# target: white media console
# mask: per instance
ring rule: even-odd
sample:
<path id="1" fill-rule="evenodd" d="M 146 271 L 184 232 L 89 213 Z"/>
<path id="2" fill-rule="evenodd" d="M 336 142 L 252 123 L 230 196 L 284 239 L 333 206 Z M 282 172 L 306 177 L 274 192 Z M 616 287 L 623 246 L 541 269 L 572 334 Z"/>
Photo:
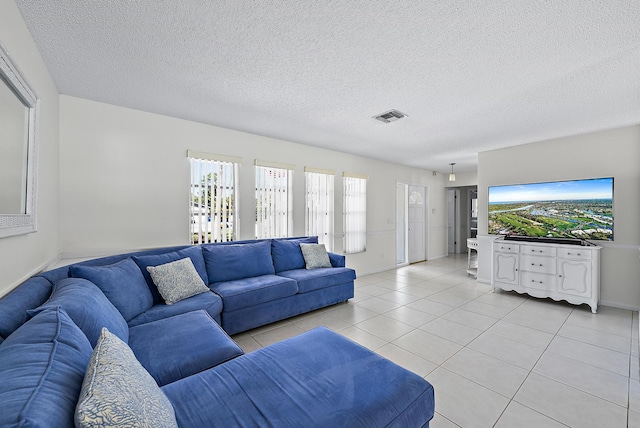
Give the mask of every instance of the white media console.
<path id="1" fill-rule="evenodd" d="M 597 246 L 503 240 L 498 239 L 492 242 L 492 267 L 491 282 L 493 290 L 500 289 L 528 294 L 534 297 L 564 300 L 572 304 L 588 304 L 594 314 L 597 310 L 600 289 L 599 260 L 601 247 Z"/>

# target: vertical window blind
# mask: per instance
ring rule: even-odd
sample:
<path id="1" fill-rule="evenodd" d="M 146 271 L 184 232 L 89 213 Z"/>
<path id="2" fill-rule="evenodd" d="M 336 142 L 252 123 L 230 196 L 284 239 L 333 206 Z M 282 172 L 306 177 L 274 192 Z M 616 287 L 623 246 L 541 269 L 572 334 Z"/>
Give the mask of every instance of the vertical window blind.
<path id="1" fill-rule="evenodd" d="M 343 206 L 344 222 L 344 254 L 350 254 L 357 253 L 366 251 L 366 194 L 367 176 L 345 172 L 343 175 L 343 184 L 344 202 Z"/>
<path id="2" fill-rule="evenodd" d="M 296 166 L 256 160 L 255 165 L 256 195 L 256 216 L 255 235 L 257 239 L 268 238 L 288 237 L 292 231 L 293 211 L 292 193 L 293 173 Z"/>
<path id="3" fill-rule="evenodd" d="M 241 158 L 195 152 L 190 150 L 187 154 L 189 158 L 191 171 L 190 188 L 190 243 L 195 244 L 232 241 L 235 239 L 236 225 L 236 209 L 237 169 Z"/>
<path id="4" fill-rule="evenodd" d="M 333 251 L 334 219 L 334 181 L 335 171 L 323 170 L 305 167 L 306 198 L 305 199 L 305 233 L 308 237 L 317 235 L 319 243 L 323 243 L 328 251 Z"/>

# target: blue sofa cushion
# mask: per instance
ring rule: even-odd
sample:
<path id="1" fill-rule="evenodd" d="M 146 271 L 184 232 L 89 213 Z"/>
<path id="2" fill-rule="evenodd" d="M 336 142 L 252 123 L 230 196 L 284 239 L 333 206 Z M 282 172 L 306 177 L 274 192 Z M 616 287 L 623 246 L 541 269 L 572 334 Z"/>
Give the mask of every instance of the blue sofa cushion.
<path id="1" fill-rule="evenodd" d="M 224 245 L 214 245 L 204 246 L 203 250 L 209 282 L 209 284 L 220 282 L 237 280 L 241 279 L 261 276 L 275 273 L 270 250 L 270 241 L 262 241 L 262 242 L 242 244 Z"/>
<path id="2" fill-rule="evenodd" d="M 130 257 L 111 265 L 93 267 L 80 265 L 72 265 L 69 270 L 72 277 L 86 279 L 97 285 L 122 315 L 128 321 L 150 308 L 153 304 L 153 298 L 142 273 L 138 266 Z"/>
<path id="3" fill-rule="evenodd" d="M 307 238 L 287 239 L 275 239 L 271 241 L 271 253 L 276 274 L 282 271 L 296 269 L 301 269 L 305 268 L 305 261 L 300 247 L 300 243 L 308 243 L 317 244 L 318 240 L 317 237 L 305 237 Z"/>
<path id="4" fill-rule="evenodd" d="M 106 297 L 102 291 L 90 281 L 79 278 L 68 278 L 57 282 L 54 286 L 53 291 L 48 301 L 39 307 L 27 312 L 32 316 L 49 308 L 61 307 L 84 333 L 94 348 L 100 335 L 102 327 L 106 327 L 124 341 L 128 341 L 129 329 L 126 321 L 120 313 Z"/>
<path id="5" fill-rule="evenodd" d="M 325 328 L 318 328 L 309 332 L 241 356 L 216 367 L 162 387 L 174 407 L 178 424 L 189 428 L 241 426 L 359 427 L 423 427 L 434 415 L 434 393 L 432 385 L 419 376 Z"/>
<path id="6" fill-rule="evenodd" d="M 211 288 L 223 298 L 223 308 L 224 312 L 229 312 L 289 296 L 296 294 L 298 290 L 297 284 L 294 280 L 274 275 L 264 275 L 256 277 L 248 278 L 235 281 L 230 281 L 211 284 Z"/>
<path id="7" fill-rule="evenodd" d="M 0 413 L 0 427 L 72 427 L 74 423 L 74 412 L 88 362 L 92 352 L 91 345 L 82 331 L 76 326 L 62 309 L 56 308 L 41 312 L 19 328 L 0 345 L 0 402 L 2 406 Z"/>
<path id="8" fill-rule="evenodd" d="M 52 284 L 47 279 L 40 277 L 32 277 L 23 283 L 0 300 L 0 336 L 6 338 L 28 320 L 27 310 L 36 308 L 46 301 L 51 292 Z"/>
<path id="9" fill-rule="evenodd" d="M 132 258 L 139 267 L 152 293 L 154 299 L 154 303 L 163 303 L 164 301 L 146 268 L 150 266 L 156 266 L 176 261 L 189 256 L 196 270 L 202 279 L 205 285 L 209 284 L 205 263 L 201 246 L 193 246 L 176 251 L 160 254 L 132 256 Z"/>
<path id="10" fill-rule="evenodd" d="M 132 327 L 130 331 L 129 345 L 144 368 L 151 374 L 158 384 L 162 386 L 212 367 L 243 354 L 242 350 L 213 320 L 206 311 L 199 310 Z"/>
<path id="11" fill-rule="evenodd" d="M 90 357 L 74 417 L 75 427 L 79 428 L 110 427 L 136 427 L 177 428 L 173 406 L 146 370 L 141 366 L 128 346 L 105 328 L 101 333 L 98 343 Z"/>
<path id="12" fill-rule="evenodd" d="M 207 311 L 212 317 L 218 321 L 220 320 L 220 314 L 223 309 L 223 305 L 221 297 L 210 291 L 199 294 L 170 305 L 159 304 L 152 307 L 128 322 L 130 328 L 134 326 L 181 314 L 202 309 Z"/>
<path id="13" fill-rule="evenodd" d="M 298 285 L 298 292 L 303 293 L 336 285 L 349 282 L 355 280 L 355 270 L 348 268 L 319 268 L 310 270 L 304 269 L 298 269 L 281 272 L 277 275 L 295 280 Z"/>

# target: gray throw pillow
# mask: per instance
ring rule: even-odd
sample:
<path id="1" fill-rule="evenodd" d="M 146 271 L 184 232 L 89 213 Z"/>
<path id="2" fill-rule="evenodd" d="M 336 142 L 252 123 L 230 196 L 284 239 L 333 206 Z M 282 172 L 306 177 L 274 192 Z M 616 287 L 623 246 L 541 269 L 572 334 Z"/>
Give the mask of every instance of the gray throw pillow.
<path id="1" fill-rule="evenodd" d="M 300 243 L 300 247 L 305 261 L 306 269 L 324 268 L 328 268 L 332 267 L 329 257 L 324 244 L 310 244 Z"/>
<path id="2" fill-rule="evenodd" d="M 179 301 L 210 290 L 204 283 L 195 268 L 191 259 L 188 257 L 179 260 L 157 266 L 148 266 L 147 269 L 160 294 L 168 306 Z"/>
<path id="3" fill-rule="evenodd" d="M 88 364 L 75 414 L 75 427 L 128 426 L 132 427 L 169 428 L 177 427 L 174 410 L 170 402 L 152 377 L 137 360 L 128 345 L 104 328 Z"/>

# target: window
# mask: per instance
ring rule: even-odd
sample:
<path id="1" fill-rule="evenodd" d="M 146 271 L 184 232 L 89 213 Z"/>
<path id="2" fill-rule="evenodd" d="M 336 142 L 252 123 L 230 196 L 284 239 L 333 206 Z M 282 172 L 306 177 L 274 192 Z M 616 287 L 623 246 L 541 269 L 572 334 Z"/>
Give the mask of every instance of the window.
<path id="1" fill-rule="evenodd" d="M 188 155 L 191 167 L 190 214 L 190 243 L 195 244 L 231 241 L 235 240 L 236 222 L 236 210 L 237 168 L 242 159 L 228 156 L 202 153 L 189 150 Z"/>
<path id="2" fill-rule="evenodd" d="M 296 166 L 256 160 L 255 165 L 256 195 L 256 218 L 255 235 L 257 239 L 285 237 L 289 236 L 292 230 L 292 195 L 293 171 Z"/>
<path id="3" fill-rule="evenodd" d="M 308 237 L 317 235 L 319 243 L 323 243 L 328 251 L 332 251 L 334 230 L 334 181 L 335 171 L 320 170 L 306 167 L 305 170 L 306 194 L 305 203 L 305 233 Z"/>
<path id="4" fill-rule="evenodd" d="M 363 175 L 348 173 L 343 173 L 344 201 L 344 254 L 350 254 L 357 253 L 366 251 L 366 185 L 368 177 Z"/>

